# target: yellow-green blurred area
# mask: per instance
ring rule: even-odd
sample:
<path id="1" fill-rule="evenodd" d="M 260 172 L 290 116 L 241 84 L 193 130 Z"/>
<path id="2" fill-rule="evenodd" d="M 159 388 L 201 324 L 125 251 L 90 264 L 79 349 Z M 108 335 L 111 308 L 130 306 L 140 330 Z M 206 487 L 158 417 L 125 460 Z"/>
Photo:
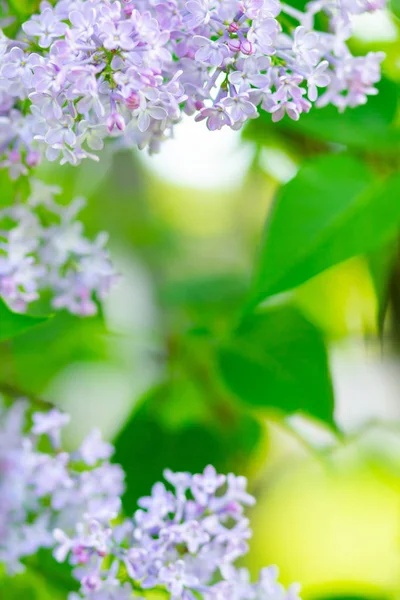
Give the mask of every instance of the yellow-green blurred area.
<path id="1" fill-rule="evenodd" d="M 187 119 L 176 130 L 176 139 L 166 142 L 158 156 L 107 147 L 99 163 L 86 163 L 77 169 L 46 165 L 40 174 L 47 182 L 61 184 L 66 203 L 75 194 L 89 198 L 81 217 L 91 237 L 101 230 L 110 232 L 110 249 L 120 277 L 98 317 L 82 320 L 60 313 L 52 321 L 1 346 L 0 378 L 53 401 L 72 414 L 67 443 L 73 447 L 91 427 L 98 425 L 109 439 L 122 439 L 116 454 L 130 474 L 129 508 L 166 466 L 202 468 L 207 461 L 248 476 L 259 503 L 250 515 L 254 532 L 248 564 L 254 575 L 261 566 L 278 564 L 283 583 L 301 582 L 304 600 L 357 599 L 400 599 L 400 359 L 396 337 L 396 294 L 381 333 L 378 326 L 379 296 L 367 257 L 355 257 L 332 267 L 285 295 L 322 333 L 328 345 L 335 400 L 335 417 L 340 433 L 303 414 L 282 415 L 277 402 L 270 407 L 254 406 L 243 417 L 241 398 L 229 390 L 217 372 L 213 351 L 217 340 L 224 339 L 240 320 L 265 220 L 277 189 L 293 178 L 303 162 L 317 155 L 346 149 L 378 174 L 397 170 L 400 145 L 382 145 L 385 128 L 393 133 L 400 122 L 397 104 L 400 75 L 400 21 L 387 11 L 358 19 L 352 49 L 357 53 L 383 49 L 387 54 L 383 70 L 393 92 L 380 100 L 394 106 L 394 121 L 386 124 L 382 115 L 348 110 L 344 116 L 336 114 L 330 141 L 313 124 L 272 126 L 260 118 L 244 133 L 228 131 L 213 133 Z M 372 142 L 364 125 L 373 121 Z M 31 598 L 25 588 L 20 598 Z M 244 385 L 254 385 L 251 375 Z"/>

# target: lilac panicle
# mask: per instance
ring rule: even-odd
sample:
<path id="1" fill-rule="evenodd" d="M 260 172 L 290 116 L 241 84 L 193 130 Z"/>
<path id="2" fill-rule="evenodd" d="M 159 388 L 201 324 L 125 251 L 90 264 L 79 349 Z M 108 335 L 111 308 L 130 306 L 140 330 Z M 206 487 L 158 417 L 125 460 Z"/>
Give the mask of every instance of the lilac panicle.
<path id="1" fill-rule="evenodd" d="M 251 532 L 245 512 L 246 507 L 254 505 L 255 499 L 246 491 L 247 483 L 245 477 L 218 474 L 213 466 L 207 466 L 202 474 L 175 473 L 167 469 L 164 474 L 167 485 L 160 482 L 153 486 L 150 496 L 139 499 L 138 508 L 133 517 L 106 525 L 94 522 L 78 525 L 75 534 L 71 536 L 60 530 L 55 531 L 57 546 L 54 555 L 60 560 L 65 560 L 68 554 L 71 565 L 75 565 L 74 574 L 81 584 L 81 592 L 72 596 L 71 600 L 131 599 L 134 590 L 164 589 L 172 600 L 194 600 L 199 597 L 208 600 L 298 600 L 299 585 L 293 585 L 287 590 L 277 581 L 278 571 L 274 566 L 262 570 L 257 582 L 251 583 L 248 571 L 234 564 L 248 552 Z M 123 575 L 121 583 L 117 575 Z"/>
<path id="2" fill-rule="evenodd" d="M 114 448 L 102 440 L 98 431 L 92 432 L 83 442 L 78 451 L 69 453 L 61 450 L 61 431 L 70 419 L 57 409 L 33 414 L 32 426 L 27 430 L 26 403 L 18 400 L 11 408 L 1 408 L 0 416 L 0 562 L 10 574 L 24 570 L 24 559 L 42 548 L 49 548 L 58 562 L 69 561 L 73 568 L 73 575 L 80 583 L 80 591 L 69 595 L 69 600 L 132 600 L 153 589 L 162 590 L 173 600 L 291 600 L 299 600 L 297 583 L 286 590 L 278 581 L 277 567 L 263 568 L 256 582 L 251 582 L 248 570 L 236 566 L 236 562 L 248 553 L 251 531 L 245 509 L 255 504 L 255 500 L 247 491 L 247 479 L 231 474 L 218 474 L 212 465 L 199 474 L 164 472 L 165 482 L 155 483 L 149 496 L 142 497 L 133 516 L 128 518 L 121 513 L 121 496 L 124 491 L 124 473 L 118 465 L 109 463 Z M 50 450 L 42 450 L 45 439 Z"/>
<path id="3" fill-rule="evenodd" d="M 34 413 L 31 430 L 26 434 L 26 404 L 22 399 L 7 409 L 0 405 L 0 561 L 10 573 L 23 571 L 23 558 L 34 554 L 41 548 L 52 548 L 54 544 L 54 529 L 61 527 L 70 531 L 82 520 L 95 520 L 99 527 L 105 525 L 119 513 L 121 505 L 120 497 L 124 489 L 124 473 L 118 465 L 111 465 L 107 459 L 110 455 L 109 446 L 101 442 L 96 432 L 88 437 L 76 453 L 61 452 L 60 440 L 61 429 L 69 422 L 69 417 L 56 409 L 43 413 Z M 53 451 L 46 453 L 39 449 L 46 437 Z M 82 471 L 82 464 L 87 466 Z M 63 558 L 59 551 L 58 558 Z"/>
<path id="4" fill-rule="evenodd" d="M 30 178 L 30 195 L 26 203 L 19 203 L 0 210 L 0 297 L 13 309 L 19 312 L 24 312 L 32 301 L 38 300 L 42 291 L 50 290 L 52 297 L 51 303 L 54 309 L 68 309 L 71 313 L 83 316 L 94 315 L 97 311 L 96 299 L 102 300 L 117 277 L 106 249 L 107 235 L 101 232 L 93 242 L 84 237 L 83 224 L 76 218 L 85 201 L 78 198 L 68 206 L 63 206 L 57 203 L 55 198 L 62 190 L 56 186 L 49 186 L 36 179 Z"/>
<path id="5" fill-rule="evenodd" d="M 0 166 L 8 168 L 13 179 L 25 174 L 46 155 L 47 159 L 77 165 L 86 157 L 96 159 L 107 138 L 123 137 L 125 144 L 156 151 L 162 141 L 170 136 L 183 114 L 193 115 L 196 121 L 205 120 L 210 131 L 228 126 L 237 129 L 266 110 L 275 122 L 286 116 L 295 120 L 313 107 L 331 103 L 341 110 L 366 103 L 368 95 L 377 93 L 374 86 L 379 81 L 382 53 L 370 53 L 366 56 L 353 57 L 345 43 L 352 33 L 352 16 L 384 7 L 385 0 L 310 0 L 303 12 L 279 0 L 60 0 L 54 4 L 42 1 L 39 12 L 23 24 L 15 41 L 0 33 Z M 314 20 L 321 12 L 328 18 L 329 26 L 326 32 L 314 29 Z M 294 25 L 287 28 L 288 17 Z"/>
<path id="6" fill-rule="evenodd" d="M 60 0 L 53 2 L 41 1 L 39 12 L 23 23 L 15 40 L 8 39 L 0 28 L 0 167 L 7 168 L 13 181 L 28 176 L 43 159 L 77 165 L 86 157 L 96 160 L 107 139 L 119 137 L 124 144 L 156 151 L 186 113 L 205 123 L 211 132 L 226 127 L 238 129 L 265 110 L 274 122 L 286 117 L 297 120 L 314 106 L 335 105 L 339 110 L 364 104 L 369 96 L 377 93 L 382 52 L 353 57 L 345 43 L 351 34 L 352 16 L 384 7 L 384 0 L 311 0 L 302 12 L 279 0 Z M 93 243 L 84 238 L 82 224 L 75 218 L 81 203 L 75 202 L 63 210 L 50 197 L 58 193 L 57 188 L 48 188 L 44 194 L 46 207 L 56 219 L 50 227 L 42 223 L 34 206 L 20 204 L 0 212 L 0 297 L 14 310 L 22 312 L 45 291 L 50 291 L 53 309 L 66 309 L 81 316 L 94 315 L 97 310 L 96 300 L 102 300 L 115 280 L 115 274 L 105 247 L 106 235 L 101 233 Z M 322 12 L 330 23 L 327 31 L 316 31 L 314 21 Z M 33 181 L 32 199 L 37 205 L 43 194 L 44 185 Z M 15 223 L 11 229 L 3 224 L 10 219 Z M 287 28 L 288 17 L 294 26 Z"/>

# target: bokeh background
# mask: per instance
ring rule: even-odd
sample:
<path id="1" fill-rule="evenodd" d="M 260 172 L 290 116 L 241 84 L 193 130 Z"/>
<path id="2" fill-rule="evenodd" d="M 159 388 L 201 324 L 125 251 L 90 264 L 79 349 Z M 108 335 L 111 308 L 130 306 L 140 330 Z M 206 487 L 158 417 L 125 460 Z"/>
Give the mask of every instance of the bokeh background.
<path id="1" fill-rule="evenodd" d="M 357 18 L 352 48 L 357 53 L 383 49 L 387 53 L 380 93 L 366 106 L 339 116 L 333 108 L 316 111 L 295 124 L 286 120 L 273 126 L 267 117 L 256 120 L 243 132 L 224 131 L 213 133 L 188 119 L 176 128 L 176 138 L 166 143 L 158 156 L 108 146 L 99 164 L 87 162 L 77 169 L 45 164 L 39 176 L 64 188 L 63 200 L 82 194 L 88 200 L 81 219 L 91 237 L 101 230 L 110 232 L 110 248 L 121 277 L 96 318 L 80 319 L 61 313 L 47 323 L 0 346 L 0 380 L 65 408 L 73 416 L 65 443 L 74 447 L 94 425 L 117 444 L 117 459 L 127 471 L 126 511 L 133 510 L 137 497 L 146 493 L 166 468 L 198 470 L 211 461 L 221 469 L 246 474 L 259 501 L 251 516 L 254 532 L 248 566 L 254 573 L 265 564 L 279 564 L 283 583 L 300 581 L 304 600 L 400 599 L 400 357 L 399 353 L 400 269 L 393 244 L 378 286 L 375 266 L 385 247 L 372 256 L 355 257 L 330 268 L 292 291 L 285 299 L 317 329 L 326 343 L 335 399 L 335 419 L 339 430 L 295 411 L 288 417 L 279 408 L 279 387 L 260 377 L 257 369 L 244 370 L 237 386 L 228 386 L 218 345 L 234 330 L 244 304 L 265 221 L 276 192 L 293 178 L 305 162 L 320 155 L 341 153 L 361 161 L 378 174 L 396 173 L 400 163 L 398 95 L 400 77 L 399 4 L 396 0 L 391 10 Z M 254 352 L 265 343 L 275 352 L 273 341 L 283 339 L 288 330 L 297 337 L 296 355 L 288 357 L 289 371 L 310 352 L 302 337 L 302 325 L 289 309 L 271 322 L 266 341 L 260 329 L 248 342 Z M 39 582 L 50 577 L 37 571 L 15 597 L 46 600 L 48 592 Z M 318 364 L 315 375 L 307 380 L 309 397 L 319 395 Z M 386 319 L 382 322 L 382 288 L 385 292 Z M 288 395 L 296 397 L 296 384 Z"/>

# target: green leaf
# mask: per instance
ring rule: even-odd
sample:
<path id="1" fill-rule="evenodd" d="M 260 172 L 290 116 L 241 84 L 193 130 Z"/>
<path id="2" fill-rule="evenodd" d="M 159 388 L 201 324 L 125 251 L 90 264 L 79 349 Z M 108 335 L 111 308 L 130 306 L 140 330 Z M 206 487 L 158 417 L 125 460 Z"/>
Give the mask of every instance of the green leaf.
<path id="1" fill-rule="evenodd" d="M 400 219 L 400 174 L 395 175 L 386 182 L 372 182 L 371 176 L 363 163 L 344 154 L 321 157 L 304 165 L 293 180 L 281 188 L 266 225 L 252 287 L 249 304 L 253 306 L 271 296 L 292 289 L 330 267 L 357 255 L 368 253 L 383 244 L 395 235 Z"/>
<path id="2" fill-rule="evenodd" d="M 11 23 L 5 28 L 5 32 L 12 40 L 16 36 L 23 22 L 29 20 L 30 17 L 39 10 L 40 0 L 8 0 L 8 3 L 0 3 L 0 17 L 9 18 L 11 19 Z"/>
<path id="3" fill-rule="evenodd" d="M 19 600 L 23 598 L 25 600 L 60 600 L 64 597 L 61 594 L 55 595 L 53 591 L 48 588 L 45 581 L 31 573 L 23 573 L 25 574 L 15 576 L 11 578 L 5 578 L 4 580 L 0 580 L 0 596 L 9 600 Z"/>
<path id="4" fill-rule="evenodd" d="M 324 341 L 319 330 L 312 324 L 294 307 L 285 306 L 272 308 L 265 312 L 251 316 L 243 323 L 230 340 L 219 347 L 217 354 L 220 371 L 228 388 L 245 403 L 253 407 L 274 408 L 288 414 L 300 411 L 332 425 L 334 404 L 332 387 Z"/>
<path id="5" fill-rule="evenodd" d="M 67 562 L 63 563 L 57 562 L 53 556 L 51 550 L 41 549 L 35 555 L 28 557 L 24 561 L 27 567 L 27 571 L 44 580 L 48 586 L 52 586 L 53 589 L 62 593 L 64 597 L 70 593 L 79 589 L 79 584 L 72 574 L 72 567 Z"/>
<path id="6" fill-rule="evenodd" d="M 16 186 L 15 182 L 10 179 L 8 169 L 2 169 L 0 172 L 0 187 L 1 191 L 0 198 L 0 208 L 11 205 L 10 204 L 14 201 L 16 192 Z M 22 179 L 21 181 L 21 185 L 25 185 Z"/>
<path id="7" fill-rule="evenodd" d="M 0 378 L 10 382 L 10 373 L 13 373 L 12 382 L 39 395 L 44 392 L 49 383 L 60 372 L 73 363 L 100 363 L 109 360 L 109 346 L 110 334 L 99 315 L 82 319 L 65 311 L 59 311 L 55 316 L 44 323 L 38 328 L 33 328 L 12 339 L 10 343 L 12 347 L 8 353 L 4 352 L 0 364 Z M 45 354 L 46 360 L 42 360 Z"/>
<path id="8" fill-rule="evenodd" d="M 8 14 L 15 16 L 18 20 L 20 26 L 24 21 L 28 20 L 34 14 L 40 12 L 40 0 L 8 0 Z M 54 4 L 54 0 L 49 1 Z"/>
<path id="9" fill-rule="evenodd" d="M 379 592 L 373 594 L 367 595 L 369 596 L 364 595 L 352 594 L 341 595 L 317 596 L 315 600 L 388 600 L 388 596 L 386 594 Z"/>
<path id="10" fill-rule="evenodd" d="M 343 113 L 339 113 L 338 109 L 332 105 L 322 108 L 314 109 L 308 113 L 302 115 L 300 120 L 295 122 L 288 117 L 277 123 L 272 123 L 270 115 L 262 112 L 261 122 L 252 122 L 246 131 L 245 137 L 257 139 L 262 145 L 269 137 L 264 130 L 273 128 L 275 133 L 279 131 L 288 135 L 303 136 L 319 142 L 342 144 L 352 149 L 367 150 L 375 155 L 393 154 L 397 156 L 400 149 L 400 131 L 395 123 L 398 104 L 398 84 L 384 77 L 377 86 L 379 93 L 375 96 L 370 96 L 366 104 L 353 109 L 349 108 Z"/>
<path id="11" fill-rule="evenodd" d="M 389 4 L 389 7 L 394 14 L 397 18 L 400 18 L 400 0 L 391 0 Z"/>
<path id="12" fill-rule="evenodd" d="M 123 500 L 125 509 L 128 514 L 135 510 L 138 498 L 149 493 L 153 484 L 161 479 L 164 468 L 194 472 L 200 472 L 210 463 L 223 472 L 234 469 L 245 474 L 247 463 L 258 446 L 262 437 L 262 430 L 258 421 L 250 415 L 239 412 L 232 421 L 220 426 L 215 419 L 207 419 L 206 399 L 201 397 L 199 390 L 195 390 L 189 378 L 176 381 L 169 381 L 150 391 L 143 400 L 140 407 L 133 415 L 115 442 L 116 452 L 114 460 L 122 466 L 126 473 L 127 486 Z M 186 403 L 181 419 L 176 411 Z M 199 406 L 200 399 L 204 402 L 203 417 Z M 195 405 L 191 417 L 189 415 L 193 402 Z M 175 411 L 175 418 L 170 414 Z"/>
<path id="13" fill-rule="evenodd" d="M 0 597 L 9 600 L 65 600 L 70 593 L 79 589 L 79 584 L 72 576 L 72 568 L 65 563 L 61 564 L 57 563 L 48 550 L 41 550 L 35 555 L 30 557 L 25 560 L 25 572 L 11 577 L 4 575 L 0 577 Z"/>
<path id="14" fill-rule="evenodd" d="M 313 110 L 311 114 L 302 115 L 302 119 L 297 123 L 286 121 L 282 124 L 282 128 L 291 129 L 295 126 L 297 131 L 323 141 L 340 143 L 357 149 L 369 148 L 375 153 L 398 152 L 400 148 L 400 132 L 395 126 L 391 127 L 396 115 L 398 103 L 398 85 L 388 79 L 384 79 L 378 84 L 379 94 L 375 96 L 371 96 L 366 104 L 355 109 L 348 109 L 342 114 L 332 105 L 322 109 Z"/>
<path id="15" fill-rule="evenodd" d="M 13 313 L 0 298 L 0 342 L 14 337 L 30 329 L 46 322 L 52 317 L 48 316 L 44 317 L 33 317 L 28 315 Z"/>
<path id="16" fill-rule="evenodd" d="M 212 274 L 201 277 L 200 276 L 169 281 L 161 287 L 160 294 L 160 298 L 166 306 L 190 306 L 201 307 L 203 310 L 212 307 L 220 307 L 224 304 L 236 303 L 242 300 L 245 295 L 247 288 L 247 283 L 241 275 L 233 273 L 223 273 L 216 275 Z"/>

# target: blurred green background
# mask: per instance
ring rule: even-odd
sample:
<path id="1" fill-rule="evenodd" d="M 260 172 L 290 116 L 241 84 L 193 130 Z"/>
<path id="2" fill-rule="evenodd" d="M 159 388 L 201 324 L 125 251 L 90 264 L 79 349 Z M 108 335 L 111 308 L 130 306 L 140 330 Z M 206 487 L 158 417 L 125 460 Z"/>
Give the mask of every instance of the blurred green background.
<path id="1" fill-rule="evenodd" d="M 156 156 L 107 147 L 99 164 L 87 162 L 77 169 L 46 164 L 39 175 L 48 182 L 63 185 L 65 202 L 78 194 L 89 199 L 81 218 L 89 235 L 108 230 L 112 255 L 121 277 L 96 318 L 80 319 L 62 313 L 41 326 L 0 344 L 0 382 L 53 401 L 73 414 L 66 444 L 73 447 L 95 425 L 117 444 L 116 460 L 127 470 L 128 490 L 124 499 L 126 512 L 133 511 L 137 497 L 146 494 L 165 468 L 197 470 L 212 462 L 217 468 L 247 475 L 259 503 L 251 515 L 254 536 L 248 565 L 253 572 L 267 564 L 279 564 L 283 583 L 300 581 L 304 600 L 400 599 L 400 255 L 398 249 L 400 218 L 400 139 L 398 99 L 400 75 L 399 4 L 389 11 L 357 18 L 352 48 L 356 54 L 378 49 L 387 52 L 380 92 L 367 105 L 339 116 L 333 107 L 314 111 L 296 123 L 286 120 L 273 126 L 267 114 L 254 122 L 243 132 L 211 132 L 187 119 L 176 130 L 176 137 Z M 42 558 L 11 592 L 3 579 L 3 598 L 56 598 L 62 576 Z M 36 313 L 46 312 L 46 306 L 36 306 Z"/>

